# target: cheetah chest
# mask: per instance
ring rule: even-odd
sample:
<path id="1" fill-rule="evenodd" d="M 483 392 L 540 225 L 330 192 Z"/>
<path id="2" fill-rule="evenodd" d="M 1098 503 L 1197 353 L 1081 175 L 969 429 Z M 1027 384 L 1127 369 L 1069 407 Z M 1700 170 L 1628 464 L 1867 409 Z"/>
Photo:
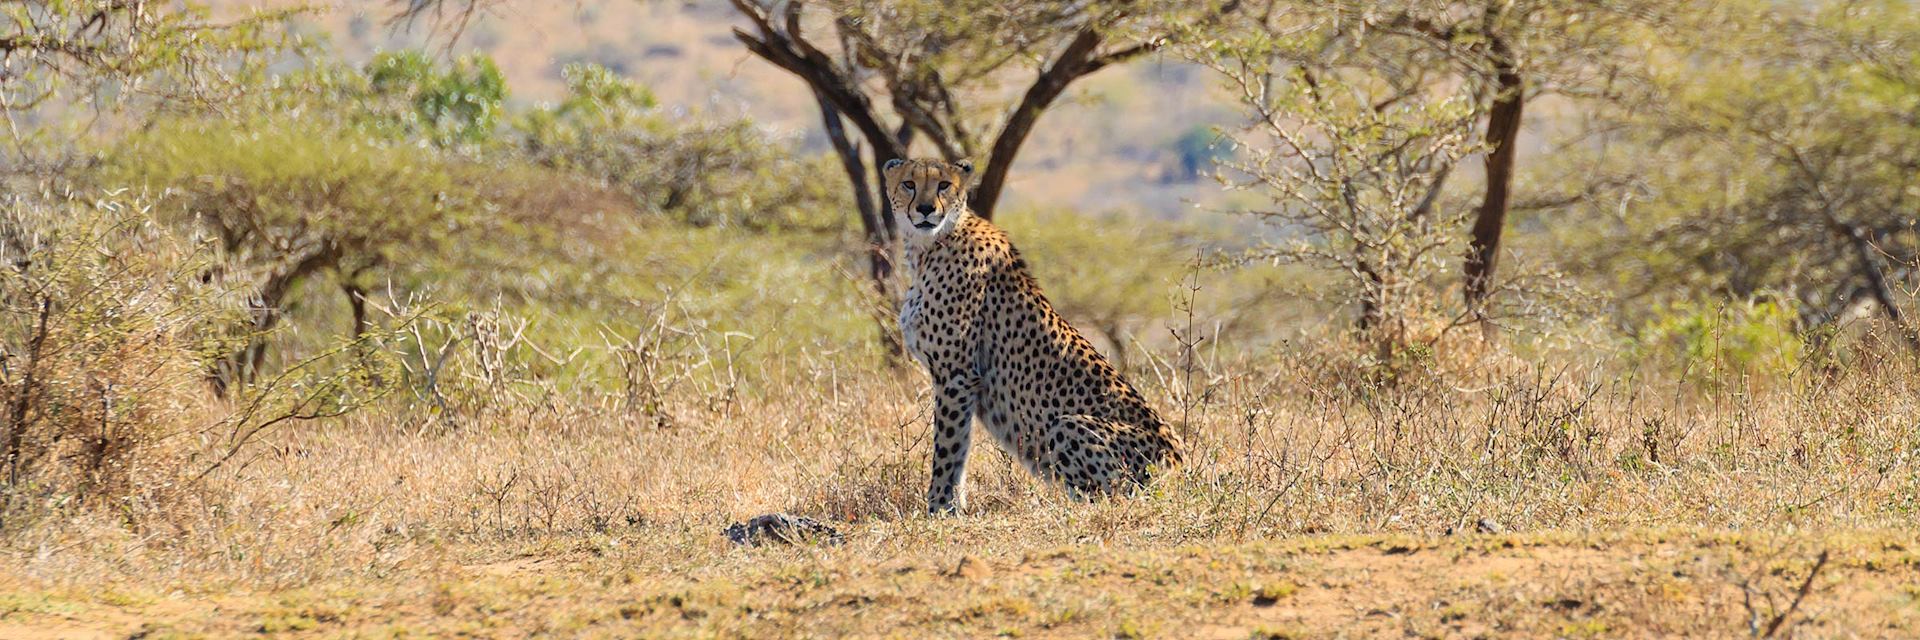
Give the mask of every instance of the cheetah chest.
<path id="1" fill-rule="evenodd" d="M 909 289 L 902 303 L 899 320 L 902 333 L 903 345 L 909 356 L 925 365 L 929 362 L 923 349 L 921 324 L 924 310 L 924 297 L 918 286 Z"/>

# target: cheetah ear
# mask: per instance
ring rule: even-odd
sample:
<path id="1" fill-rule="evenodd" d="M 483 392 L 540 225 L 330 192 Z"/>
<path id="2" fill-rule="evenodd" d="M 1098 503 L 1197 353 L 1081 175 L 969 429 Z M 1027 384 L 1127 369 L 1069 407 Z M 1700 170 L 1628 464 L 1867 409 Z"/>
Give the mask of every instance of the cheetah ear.
<path id="1" fill-rule="evenodd" d="M 904 160 L 900 158 L 894 158 L 887 161 L 883 166 L 883 170 L 890 171 L 896 169 L 904 164 Z"/>
<path id="2" fill-rule="evenodd" d="M 972 161 L 962 160 L 954 163 L 954 166 L 960 170 L 963 175 L 972 174 L 974 167 Z"/>

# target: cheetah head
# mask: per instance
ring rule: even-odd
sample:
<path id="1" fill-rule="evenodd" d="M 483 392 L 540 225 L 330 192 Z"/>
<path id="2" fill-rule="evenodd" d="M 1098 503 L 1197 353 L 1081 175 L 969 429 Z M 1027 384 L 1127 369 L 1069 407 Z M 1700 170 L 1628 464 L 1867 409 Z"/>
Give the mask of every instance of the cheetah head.
<path id="1" fill-rule="evenodd" d="M 885 188 L 891 211 L 909 237 L 919 236 L 925 238 L 937 237 L 950 230 L 966 210 L 966 195 L 973 167 L 969 162 L 949 162 L 932 159 L 892 159 L 884 165 Z"/>

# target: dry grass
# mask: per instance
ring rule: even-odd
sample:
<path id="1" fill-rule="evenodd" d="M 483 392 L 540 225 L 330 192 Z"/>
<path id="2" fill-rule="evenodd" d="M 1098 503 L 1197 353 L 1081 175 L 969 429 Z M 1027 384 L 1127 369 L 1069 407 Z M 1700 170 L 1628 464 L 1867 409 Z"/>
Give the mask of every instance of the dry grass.
<path id="1" fill-rule="evenodd" d="M 1908 535 L 1847 533 L 1910 529 L 1920 488 L 1912 447 L 1920 440 L 1920 378 L 1904 363 L 1865 364 L 1829 377 L 1805 374 L 1703 394 L 1694 383 L 1625 378 L 1603 366 L 1508 363 L 1497 371 L 1443 381 L 1419 376 L 1390 387 L 1360 385 L 1306 353 L 1267 361 L 1137 373 L 1157 407 L 1189 431 L 1190 463 L 1137 497 L 1080 505 L 1035 484 L 988 444 L 975 451 L 969 514 L 957 519 L 923 518 L 927 400 L 917 373 L 842 370 L 831 356 L 760 362 L 761 379 L 730 397 L 688 384 L 668 402 L 669 422 L 580 396 L 500 403 L 456 423 L 421 422 L 397 405 L 276 433 L 187 493 L 195 499 L 137 517 L 93 512 L 41 523 L 8 539 L 6 583 L 17 595 L 71 603 L 83 613 L 45 614 L 47 606 L 15 604 L 0 620 L 111 622 L 118 608 L 98 594 L 141 594 L 131 609 L 220 636 L 275 597 L 305 608 L 339 600 L 358 613 L 305 616 L 304 629 L 333 632 L 471 620 L 462 610 L 549 603 L 582 619 L 523 618 L 483 635 L 640 628 L 726 635 L 792 631 L 776 621 L 814 620 L 846 632 L 880 633 L 892 627 L 836 609 L 883 611 L 929 631 L 972 633 L 1048 629 L 1158 636 L 1222 606 L 1278 631 L 1337 620 L 1356 629 L 1428 629 L 1445 636 L 1473 628 L 1607 635 L 1633 630 L 1746 632 L 1728 608 L 1741 591 L 1730 567 L 1809 561 L 1816 549 L 1835 549 L 1845 571 L 1891 570 L 1843 592 L 1891 598 L 1914 579 Z M 747 552 L 729 548 L 719 532 L 726 523 L 773 510 L 832 519 L 851 534 L 845 548 Z M 1293 584 L 1329 583 L 1331 603 L 1270 611 L 1224 595 L 1276 570 Z M 1869 618 L 1826 618 L 1828 625 L 1911 624 L 1912 601 L 1835 602 L 1823 581 L 1817 612 L 1864 606 Z M 937 571 L 969 554 L 1020 579 L 989 578 L 949 599 Z M 172 593 L 246 596 L 222 615 L 156 610 Z M 1539 616 L 1489 616 L 1506 599 L 1561 598 L 1576 602 Z M 1693 567 L 1670 608 L 1642 608 L 1635 599 L 1659 599 L 1669 565 Z M 1497 589 L 1441 580 L 1464 553 Z M 369 612 L 419 597 L 443 603 L 389 620 Z M 1336 615 L 1376 596 L 1388 619 Z M 1516 537 L 1454 536 L 1487 521 Z M 1408 563 L 1381 544 L 1437 548 Z M 1537 552 L 1504 552 L 1468 540 L 1503 540 Z M 662 615 L 692 600 L 708 614 Z M 1470 613 L 1415 610 L 1443 600 Z"/>
<path id="2" fill-rule="evenodd" d="M 1353 363 L 1353 345 L 1307 333 L 1297 342 L 1246 348 L 1204 330 L 1218 318 L 1180 316 L 1167 337 L 1135 345 L 1132 379 L 1188 440 L 1188 462 L 1139 495 L 1083 504 L 1033 482 L 983 436 L 972 460 L 970 511 L 957 518 L 924 517 L 929 405 L 923 375 L 805 335 L 740 339 L 668 299 L 622 306 L 621 327 L 545 348 L 507 308 L 432 319 L 387 300 L 390 327 L 368 343 L 406 364 L 356 378 L 388 392 L 344 416 L 276 423 L 234 450 L 231 435 L 269 423 L 195 393 L 157 413 L 107 414 L 111 425 L 208 424 L 127 454 L 135 460 L 127 499 L 71 499 L 80 489 L 11 495 L 0 550 L 0 638 L 45 632 L 125 636 L 142 629 L 218 636 L 267 631 L 327 635 L 773 635 L 990 634 L 1275 636 L 1337 627 L 1359 635 L 1548 635 L 1741 634 L 1810 628 L 1817 634 L 1897 635 L 1914 623 L 1920 370 L 1898 351 L 1847 338 L 1859 350 L 1790 372 L 1742 374 L 1734 361 L 1636 371 L 1607 350 L 1555 349 L 1510 335 L 1527 357 L 1456 334 L 1431 355 L 1396 358 L 1392 377 Z M 848 533 L 839 548 L 736 549 L 720 535 L 725 524 L 775 510 L 823 518 Z M 73 357 L 52 380 L 168 371 L 139 358 Z M 1190 309 L 1211 290 L 1183 288 L 1176 310 Z M 745 275 L 791 284 L 772 266 Z M 200 379 L 192 366 L 167 378 Z"/>

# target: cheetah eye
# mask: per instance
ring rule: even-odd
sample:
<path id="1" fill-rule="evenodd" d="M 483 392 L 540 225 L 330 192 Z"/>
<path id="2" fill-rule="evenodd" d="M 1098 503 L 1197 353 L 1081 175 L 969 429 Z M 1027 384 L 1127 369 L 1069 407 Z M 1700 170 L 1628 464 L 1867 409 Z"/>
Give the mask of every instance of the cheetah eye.
<path id="1" fill-rule="evenodd" d="M 915 183 L 911 181 L 905 181 L 901 183 L 902 187 L 909 191 L 914 191 L 916 188 Z"/>
<path id="2" fill-rule="evenodd" d="M 947 181 L 943 181 L 938 183 L 937 187 L 938 191 L 943 192 L 947 191 L 952 185 L 952 183 Z"/>

